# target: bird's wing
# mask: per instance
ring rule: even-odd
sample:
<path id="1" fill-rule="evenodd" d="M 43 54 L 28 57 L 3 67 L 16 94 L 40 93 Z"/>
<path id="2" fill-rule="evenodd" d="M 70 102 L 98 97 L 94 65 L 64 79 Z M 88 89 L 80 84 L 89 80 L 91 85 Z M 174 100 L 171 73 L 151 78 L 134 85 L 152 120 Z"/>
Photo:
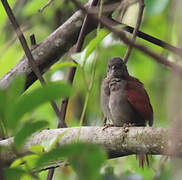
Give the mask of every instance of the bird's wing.
<path id="1" fill-rule="evenodd" d="M 149 121 L 149 126 L 152 126 L 153 122 L 153 111 L 152 107 L 150 103 L 149 97 L 145 89 L 144 88 L 143 84 L 137 79 L 133 77 L 131 77 L 127 84 L 126 89 L 127 98 L 129 102 L 133 107 L 144 119 Z"/>

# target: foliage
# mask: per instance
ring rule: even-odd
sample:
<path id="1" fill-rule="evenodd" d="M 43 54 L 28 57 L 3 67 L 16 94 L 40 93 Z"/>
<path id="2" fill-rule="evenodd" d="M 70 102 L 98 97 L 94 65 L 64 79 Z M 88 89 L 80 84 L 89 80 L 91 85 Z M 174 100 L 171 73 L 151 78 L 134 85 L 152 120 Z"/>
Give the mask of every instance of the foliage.
<path id="1" fill-rule="evenodd" d="M 0 133 L 2 137 L 7 137 L 11 131 L 14 136 L 14 146 L 16 149 L 16 151 L 20 150 L 22 145 L 23 145 L 28 137 L 33 133 L 39 131 L 44 128 L 48 126 L 48 122 L 44 120 L 39 120 L 33 121 L 32 118 L 23 122 L 20 121 L 26 114 L 31 112 L 39 106 L 44 103 L 53 100 L 70 96 L 74 92 L 70 85 L 63 82 L 53 82 L 43 86 L 44 87 L 39 87 L 27 93 L 22 94 L 24 89 L 25 82 L 25 78 L 23 76 L 19 76 L 14 79 L 9 88 L 4 90 L 0 90 L 0 99 L 1 97 L 0 105 L 1 109 L 0 114 L 1 126 Z M 21 157 L 20 159 L 13 163 L 13 168 L 5 169 L 5 175 L 8 180 L 12 176 L 16 175 L 18 179 L 23 175 L 27 173 L 33 176 L 29 171 L 30 166 L 30 162 L 37 156 L 29 156 Z M 25 162 L 26 165 L 29 165 L 29 168 L 23 169 L 17 166 Z M 35 150 L 32 146 L 32 151 L 37 152 L 38 148 Z M 57 138 L 53 144 L 51 146 L 55 146 Z"/>
<path id="2" fill-rule="evenodd" d="M 97 179 L 101 179 L 100 169 L 106 159 L 106 153 L 101 148 L 97 146 L 92 144 L 80 143 L 73 143 L 75 144 L 66 145 L 63 147 L 57 148 L 41 156 L 38 160 L 36 166 L 39 167 L 43 165 L 45 162 L 45 164 L 50 161 L 57 161 L 62 160 L 66 158 L 77 174 L 80 180 L 89 179 L 87 180 Z"/>

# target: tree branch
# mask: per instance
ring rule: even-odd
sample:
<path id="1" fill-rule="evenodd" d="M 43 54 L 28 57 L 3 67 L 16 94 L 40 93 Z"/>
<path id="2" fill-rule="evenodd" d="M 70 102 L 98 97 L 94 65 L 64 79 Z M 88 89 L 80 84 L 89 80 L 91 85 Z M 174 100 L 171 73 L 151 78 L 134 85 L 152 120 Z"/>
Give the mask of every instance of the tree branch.
<path id="1" fill-rule="evenodd" d="M 64 55 L 76 42 L 84 17 L 81 11 L 78 11 L 72 15 L 65 23 L 58 28 L 44 40 L 41 44 L 37 45 L 37 48 L 36 48 L 32 50 L 32 54 L 38 66 L 42 73 L 46 72 L 49 68 L 52 65 L 59 60 L 60 57 Z M 14 66 L 5 76 L 0 79 L 0 88 L 4 88 L 8 87 L 14 77 L 21 73 L 25 74 L 27 78 L 26 84 L 26 88 L 27 88 L 37 80 L 37 79 L 31 68 L 28 63 L 27 58 L 24 56 L 17 65 Z M 173 46 L 165 42 L 160 40 L 140 31 L 138 31 L 137 36 L 148 41 L 157 45 L 165 48 L 181 56 L 181 49 Z M 93 20 L 89 25 L 87 33 L 91 32 L 95 27 L 96 29 L 96 23 L 95 25 Z M 124 25 L 123 30 L 132 33 L 134 28 L 130 27 L 131 26 Z M 104 0 L 105 4 L 111 5 L 115 3 L 116 2 L 120 2 L 119 0 L 115 0 L 111 1 L 107 0 Z M 116 21 L 112 19 L 111 24 L 116 25 L 121 24 Z M 87 7 L 90 5 L 91 1 L 88 2 L 86 6 Z M 170 66 L 170 65 L 163 63 L 166 66 Z M 111 9 L 110 7 L 109 10 Z"/>
<path id="2" fill-rule="evenodd" d="M 88 142 L 100 145 L 106 149 L 108 153 L 109 158 L 113 158 L 135 154 L 143 153 L 147 154 L 158 155 L 173 155 L 168 151 L 171 147 L 172 143 L 172 138 L 170 134 L 170 129 L 164 128 L 140 127 L 134 127 L 128 128 L 127 134 L 122 127 L 111 127 L 104 130 L 103 131 L 103 127 L 74 127 L 70 128 L 65 128 L 50 130 L 44 130 L 31 136 L 27 141 L 25 145 L 24 145 L 19 153 L 19 155 L 31 154 L 29 148 L 34 145 L 38 145 L 45 141 L 50 141 L 56 137 L 60 134 L 64 134 L 58 142 L 57 146 L 63 146 L 67 144 L 72 143 L 79 139 L 79 140 L 84 142 Z M 0 141 L 0 156 L 4 162 L 11 162 L 17 158 L 17 156 L 11 147 L 13 144 L 13 137 L 5 140 Z M 177 143 L 176 152 L 175 156 L 182 156 L 182 133 L 177 131 L 177 134 L 180 138 L 180 142 Z M 2 147 L 6 147 L 5 149 Z"/>
<path id="3" fill-rule="evenodd" d="M 143 32 L 139 30 L 137 33 L 137 37 L 141 38 L 142 39 L 152 43 L 173 53 L 181 57 L 182 57 L 182 49 L 178 47 L 176 47 L 170 44 L 155 37 Z M 119 22 L 114 19 L 110 18 L 108 19 L 110 19 L 113 26 L 123 26 L 122 28 L 123 30 L 132 34 L 133 34 L 134 28 L 125 24 Z"/>
<path id="4" fill-rule="evenodd" d="M 144 0 L 139 0 L 139 10 L 137 20 L 133 33 L 132 39 L 131 39 L 133 43 L 135 42 L 137 35 L 137 33 L 140 27 L 143 15 L 144 7 L 145 7 Z M 126 64 L 131 53 L 133 46 L 131 45 L 129 45 L 124 57 L 124 59 L 123 59 Z"/>
<path id="5" fill-rule="evenodd" d="M 7 1 L 8 0 L 1 0 L 5 10 L 6 10 L 7 16 L 8 14 L 9 19 L 13 26 L 19 40 L 21 44 L 26 56 L 31 67 L 36 76 L 39 80 L 42 86 L 46 84 L 46 83 L 36 63 L 28 46 L 27 42 L 23 33 L 20 28 L 18 23 L 17 22 L 15 17 Z M 62 120 L 60 115 L 59 110 L 56 103 L 54 101 L 50 101 L 50 103 L 57 116 L 60 120 L 60 121 Z"/>
<path id="6" fill-rule="evenodd" d="M 87 28 L 89 25 L 89 16 L 87 15 L 85 15 L 85 17 L 83 21 L 83 24 L 80 31 L 77 42 L 74 49 L 74 52 L 77 53 L 81 51 L 86 34 Z M 58 126 L 58 128 L 62 127 L 66 127 L 65 119 L 67 107 L 68 105 L 69 98 L 65 98 L 67 99 L 63 99 L 61 103 L 61 107 L 60 111 L 61 113 L 61 117 L 62 121 L 59 121 Z M 68 74 L 67 81 L 72 84 L 73 83 L 74 75 L 75 77 L 76 68 L 77 67 L 71 67 Z M 93 6 L 96 6 L 98 2 L 98 0 L 92 0 L 92 2 L 90 6 L 90 10 Z M 64 122 L 63 123 L 63 124 L 60 123 Z"/>
<path id="7" fill-rule="evenodd" d="M 32 50 L 32 54 L 38 66 L 42 73 L 44 73 L 53 64 L 71 48 L 76 42 L 83 22 L 84 16 L 80 10 L 76 12 L 62 25 L 46 38 L 42 43 L 38 45 L 38 47 Z M 26 88 L 28 88 L 33 82 L 37 80 L 37 79 L 30 66 L 26 57 L 24 56 L 17 65 L 14 66 L 4 77 L 0 79 L 0 87 L 3 88 L 7 88 L 10 83 L 15 76 L 22 73 L 26 75 L 27 79 L 26 84 Z M 86 34 L 87 34 L 97 27 L 95 22 L 91 22 L 93 23 L 89 23 Z M 119 0 L 115 0 L 111 1 L 107 0 L 103 0 L 105 4 L 111 4 L 117 2 L 119 2 Z M 91 3 L 91 1 L 85 5 L 85 7 L 89 7 Z M 108 13 L 106 14 L 110 14 L 112 12 Z"/>
<path id="8" fill-rule="evenodd" d="M 82 48 L 85 37 L 88 24 L 89 20 L 88 15 L 85 15 L 85 16 L 82 27 L 81 28 L 78 39 L 76 45 L 75 49 L 75 53 L 78 52 L 80 52 Z M 63 99 L 61 103 L 60 115 L 60 119 L 58 123 L 58 128 L 66 128 L 67 126 L 66 122 L 65 121 L 66 112 L 69 99 L 70 98 L 65 98 L 67 99 Z M 72 85 L 76 70 L 76 67 L 71 67 L 69 71 L 68 77 L 67 79 Z M 55 168 L 52 168 L 48 170 L 47 180 L 52 180 L 54 174 Z M 90 6 L 90 8 L 94 6 L 98 3 L 98 0 L 92 0 L 92 2 Z"/>
<path id="9" fill-rule="evenodd" d="M 129 39 L 123 31 L 124 30 L 119 30 L 111 26 L 112 22 L 112 21 L 105 17 L 104 16 L 100 18 L 96 16 L 95 15 L 95 14 L 90 13 L 90 11 L 83 6 L 76 0 L 71 0 L 75 5 L 78 8 L 82 10 L 85 14 L 89 14 L 93 19 L 99 22 L 109 30 L 119 37 L 124 43 L 128 45 L 132 45 L 135 48 L 141 51 L 147 55 L 153 58 L 156 62 L 166 66 L 166 67 L 170 67 L 171 69 L 175 71 L 181 76 L 182 76 L 182 70 L 181 66 L 177 65 L 177 64 L 170 61 L 166 58 L 157 53 L 138 43 L 132 42 L 133 41 Z"/>

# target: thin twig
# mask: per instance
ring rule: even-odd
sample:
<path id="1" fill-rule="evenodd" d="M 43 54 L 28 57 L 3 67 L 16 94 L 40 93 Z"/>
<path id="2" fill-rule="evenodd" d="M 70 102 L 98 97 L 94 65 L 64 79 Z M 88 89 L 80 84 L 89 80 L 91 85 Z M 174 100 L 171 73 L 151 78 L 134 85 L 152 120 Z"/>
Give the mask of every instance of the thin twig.
<path id="1" fill-rule="evenodd" d="M 139 10 L 137 20 L 136 25 L 133 32 L 132 42 L 134 43 L 136 39 L 138 30 L 139 30 L 140 25 L 142 20 L 144 8 L 145 7 L 144 0 L 139 0 Z M 126 64 L 131 53 L 133 46 L 131 45 L 133 44 L 129 45 L 124 57 L 124 59 L 123 59 Z"/>
<path id="2" fill-rule="evenodd" d="M 30 35 L 31 49 L 31 50 L 35 49 L 38 45 L 37 46 L 35 35 L 33 34 L 31 35 Z"/>
<path id="3" fill-rule="evenodd" d="M 44 10 L 46 8 L 51 5 L 51 3 L 55 0 L 49 0 L 45 5 L 38 10 L 38 12 L 42 13 Z"/>
<path id="4" fill-rule="evenodd" d="M 55 31 L 41 43 L 40 43 L 34 51 L 32 51 L 33 57 L 36 57 L 36 63 L 38 64 L 42 71 L 43 69 L 42 73 L 45 73 L 51 65 L 55 63 L 65 52 L 67 52 L 70 47 L 75 43 L 75 39 L 73 37 L 77 37 L 78 33 L 80 27 L 76 26 L 75 27 L 75 22 L 82 18 L 82 14 L 78 10 L 73 16 L 69 18 L 66 22 Z M 27 89 L 31 84 L 37 80 L 36 76 L 35 75 L 29 65 L 28 65 L 26 56 L 24 56 L 19 62 L 19 63 L 12 68 L 8 73 L 0 79 L 0 86 L 4 88 L 8 87 L 8 86 L 12 80 L 16 75 L 20 73 L 24 73 L 27 76 L 25 88 Z M 177 55 L 182 56 L 182 49 L 173 46 L 167 43 L 145 33 L 140 31 L 138 31 L 137 36 L 147 41 L 157 45 L 170 51 L 170 52 L 174 52 Z M 110 25 L 114 26 L 117 25 L 122 28 L 123 26 L 123 30 L 132 33 L 134 28 L 131 27 L 120 23 L 111 19 L 111 16 L 110 19 Z M 91 21 L 93 22 L 89 24 L 89 29 L 87 33 L 94 29 L 96 26 L 96 21 Z M 61 43 L 57 45 L 56 41 L 58 40 L 56 39 L 64 39 L 63 44 Z M 106 2 L 110 4 L 110 1 L 106 0 L 104 1 Z M 69 39 L 68 37 L 72 37 L 72 38 Z M 48 42 L 52 42 L 51 44 Z M 43 52 L 43 54 L 41 53 L 39 52 Z M 86 4 L 90 4 L 90 1 L 89 3 Z M 118 0 L 114 1 L 115 2 Z"/>
<path id="5" fill-rule="evenodd" d="M 137 33 L 137 37 L 141 38 L 156 45 L 168 50 L 169 51 L 181 57 L 182 57 L 182 49 L 178 47 L 176 47 L 170 44 L 155 37 L 141 31 L 138 31 Z M 114 26 L 115 24 L 115 26 L 119 25 L 124 26 L 121 28 L 125 31 L 130 32 L 128 33 L 133 33 L 134 29 L 134 28 L 125 24 L 119 22 L 115 20 L 110 18 L 111 22 L 110 23 Z"/>
<path id="6" fill-rule="evenodd" d="M 30 36 L 31 46 L 35 46 L 37 43 L 36 42 L 35 35 L 33 34 Z"/>
<path id="7" fill-rule="evenodd" d="M 75 52 L 79 52 L 81 51 L 85 36 L 89 18 L 88 15 L 86 15 L 83 22 L 82 28 L 81 28 L 77 43 L 75 48 Z M 61 120 L 58 123 L 58 128 L 63 127 L 61 126 L 66 127 L 67 127 L 65 120 L 66 112 L 69 98 L 65 98 L 67 99 L 62 100 L 61 106 L 60 115 Z M 76 67 L 72 67 L 69 72 L 68 77 L 67 79 L 70 84 L 72 84 L 76 70 Z M 52 180 L 54 174 L 55 168 L 50 168 L 52 169 L 49 169 L 47 177 L 47 180 Z M 98 1 L 99 0 L 93 0 L 90 6 L 91 7 L 96 5 Z M 62 124 L 63 123 L 65 124 Z"/>
<path id="8" fill-rule="evenodd" d="M 86 111 L 88 104 L 89 99 L 91 91 L 91 90 L 93 86 L 95 75 L 96 66 L 97 60 L 97 45 L 96 47 L 96 51 L 94 55 L 94 59 L 92 64 L 93 66 L 93 70 L 92 72 L 90 81 L 89 86 L 87 84 L 87 91 L 84 104 L 80 119 L 80 126 L 84 125 L 83 124 L 84 119 Z M 101 17 L 103 10 L 102 12 L 103 8 L 103 0 L 100 0 L 99 8 L 98 17 Z M 100 24 L 99 22 L 97 29 L 97 37 L 100 29 Z M 84 71 L 84 64 L 82 68 L 84 75 L 83 73 L 83 78 L 86 79 Z"/>
<path id="9" fill-rule="evenodd" d="M 45 81 L 41 74 L 41 73 L 39 69 L 36 64 L 36 63 L 28 46 L 25 38 L 22 31 L 21 30 L 9 5 L 7 1 L 8 0 L 1 0 L 1 1 L 12 24 L 14 28 L 18 38 L 24 50 L 25 54 L 26 55 L 31 67 L 32 67 L 33 72 L 34 72 L 42 85 L 45 85 Z M 53 108 L 58 118 L 60 115 L 59 110 L 55 102 L 51 101 L 52 108 Z"/>
<path id="10" fill-rule="evenodd" d="M 152 51 L 146 47 L 142 45 L 137 43 L 133 43 L 125 34 L 122 30 L 117 30 L 119 29 L 114 28 L 111 26 L 112 22 L 108 18 L 104 17 L 99 18 L 93 14 L 92 14 L 83 6 L 76 0 L 71 0 L 76 6 L 76 7 L 80 9 L 85 13 L 90 15 L 94 20 L 98 21 L 104 26 L 119 37 L 125 44 L 131 45 L 135 48 L 141 51 L 147 55 L 151 57 L 157 62 L 161 64 L 171 68 L 177 72 L 179 72 L 182 77 L 182 68 L 176 64 L 172 62 L 171 62 L 163 56 L 159 55 L 159 54 Z"/>
<path id="11" fill-rule="evenodd" d="M 51 168 L 50 168 L 48 172 L 47 179 L 48 180 L 52 180 L 54 174 L 55 168 L 55 167 Z"/>
<path id="12" fill-rule="evenodd" d="M 88 26 L 89 17 L 87 14 L 86 17 L 84 19 L 83 23 L 78 39 L 75 49 L 75 52 L 80 52 L 82 48 L 83 42 L 86 34 L 87 24 Z M 69 98 L 67 98 L 63 100 L 61 104 L 61 114 L 60 112 L 62 120 L 65 121 L 66 111 L 68 103 Z M 72 67 L 72 69 L 71 67 L 68 75 L 68 79 L 67 77 L 69 83 L 72 84 L 76 70 L 76 67 Z M 90 6 L 91 8 L 91 6 L 95 6 L 98 2 L 98 0 L 93 0 Z M 60 127 L 60 125 L 57 126 Z"/>

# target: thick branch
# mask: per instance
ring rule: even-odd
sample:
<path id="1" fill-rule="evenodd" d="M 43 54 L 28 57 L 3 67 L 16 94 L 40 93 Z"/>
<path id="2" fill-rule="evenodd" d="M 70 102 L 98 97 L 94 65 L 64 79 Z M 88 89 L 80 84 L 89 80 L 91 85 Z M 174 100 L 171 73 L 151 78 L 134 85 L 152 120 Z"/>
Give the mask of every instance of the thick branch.
<path id="1" fill-rule="evenodd" d="M 78 11 L 71 17 L 62 25 L 46 38 L 42 43 L 38 45 L 38 47 L 33 50 L 32 51 L 33 56 L 39 68 L 42 72 L 43 73 L 53 64 L 71 48 L 76 42 L 83 20 L 84 17 L 80 10 Z M 23 57 L 18 64 L 13 67 L 5 76 L 0 79 L 0 87 L 2 88 L 6 88 L 14 77 L 21 73 L 25 74 L 27 78 L 26 87 L 27 89 L 35 80 L 36 82 L 36 77 L 29 65 L 26 57 Z M 151 36 L 140 31 L 138 31 L 137 36 L 142 38 L 148 41 L 165 48 L 181 56 L 181 49 L 173 46 L 169 44 Z M 93 30 L 97 26 L 92 21 L 89 25 L 87 33 L 88 33 Z M 124 30 L 128 32 L 132 33 L 134 28 L 133 28 L 129 26 L 124 26 Z M 118 0 L 114 0 L 112 1 L 106 0 L 103 2 L 113 5 L 114 2 L 121 2 Z M 118 22 L 113 20 L 111 21 L 113 25 L 113 26 L 118 24 Z M 89 3 L 88 2 L 87 7 L 91 4 Z M 110 8 L 109 8 L 109 10 L 114 10 Z"/>
<path id="2" fill-rule="evenodd" d="M 81 12 L 77 11 L 72 17 L 61 26 L 54 32 L 44 41 L 35 49 L 32 52 L 34 58 L 38 66 L 40 66 L 41 71 L 45 71 L 45 67 L 46 69 L 48 68 L 55 62 L 60 58 L 60 56 L 67 52 L 70 47 L 76 42 L 77 36 L 78 33 L 82 24 L 83 16 Z M 27 58 L 24 56 L 17 65 L 12 68 L 0 81 L 0 86 L 3 87 L 7 87 L 11 81 L 16 75 L 20 73 L 24 73 L 27 77 L 27 87 L 31 84 L 36 80 L 36 76 L 33 73 L 31 68 L 28 64 Z"/>
<path id="3" fill-rule="evenodd" d="M 80 52 L 82 48 L 83 44 L 86 34 L 87 28 L 89 24 L 89 17 L 87 14 L 84 19 L 82 27 L 80 31 L 78 39 L 74 50 L 76 54 L 77 53 Z M 62 121 L 59 121 L 58 126 L 58 128 L 63 127 L 67 127 L 65 121 L 66 112 L 68 104 L 69 98 L 65 98 L 67 99 L 63 99 L 61 103 L 61 111 L 60 109 L 61 115 L 60 113 Z M 68 82 L 72 84 L 73 83 L 74 75 L 75 77 L 76 67 L 71 67 L 69 71 L 68 76 L 67 78 Z M 90 10 L 93 6 L 96 6 L 98 2 L 98 0 L 93 0 L 90 6 Z"/>
<path id="4" fill-rule="evenodd" d="M 81 11 L 78 11 L 75 13 L 62 25 L 51 34 L 36 48 L 32 51 L 32 54 L 39 68 L 42 72 L 43 73 L 62 56 L 75 44 L 77 39 L 78 39 L 79 32 L 83 22 L 84 16 Z M 28 63 L 27 58 L 24 56 L 17 65 L 12 68 L 1 80 L 0 78 L 0 86 L 1 88 L 5 88 L 9 85 L 11 81 L 17 74 L 24 73 L 27 77 L 26 89 L 28 87 L 37 79 L 30 66 Z M 95 27 L 96 29 L 96 24 L 92 22 L 93 23 L 89 23 L 89 25 L 86 33 L 87 33 L 91 32 Z M 120 1 L 118 0 L 110 1 L 108 0 L 104 0 L 105 3 L 112 3 Z M 91 1 L 88 2 L 86 6 L 87 7 L 90 5 Z"/>
<path id="5" fill-rule="evenodd" d="M 5 9 L 10 21 L 12 24 L 14 29 L 21 44 L 26 56 L 31 67 L 36 76 L 39 80 L 43 87 L 46 83 L 36 63 L 28 46 L 27 42 L 23 33 L 20 28 L 14 15 L 7 1 L 8 0 L 3 0 L 2 3 Z M 50 101 L 50 103 L 57 116 L 60 120 L 60 121 L 62 120 L 60 115 L 59 110 L 55 102 L 54 101 Z"/>
<path id="6" fill-rule="evenodd" d="M 124 156 L 135 154 L 144 153 L 148 154 L 159 155 L 163 154 L 170 155 L 169 149 L 172 145 L 172 143 L 169 129 L 160 128 L 144 127 L 133 127 L 129 128 L 128 132 L 124 131 L 122 127 L 111 127 L 104 130 L 103 131 L 103 127 L 75 127 L 71 128 L 65 128 L 50 130 L 45 130 L 39 133 L 35 134 L 30 138 L 28 139 L 26 143 L 23 147 L 19 155 L 30 154 L 29 149 L 32 145 L 36 145 L 40 144 L 44 141 L 50 141 L 59 134 L 65 132 L 59 141 L 57 146 L 63 146 L 70 143 L 74 142 L 79 138 L 80 141 L 88 142 L 100 145 L 104 147 L 107 151 L 110 158 L 114 158 Z M 2 148 L 0 156 L 2 160 L 6 162 L 10 162 L 18 157 L 16 155 L 12 149 L 10 148 L 13 142 L 13 137 L 5 140 L 0 141 L 0 147 L 7 147 L 7 149 Z M 182 133 L 179 132 L 178 134 L 181 140 L 176 148 L 176 152 L 178 152 L 178 156 L 182 156 Z"/>
<path id="7" fill-rule="evenodd" d="M 98 21 L 104 26 L 120 38 L 124 43 L 128 45 L 132 45 L 135 48 L 143 52 L 147 55 L 151 57 L 157 62 L 168 67 L 169 67 L 178 73 L 182 76 L 182 68 L 178 65 L 177 64 L 170 61 L 163 56 L 162 56 L 159 54 L 154 52 L 142 45 L 138 43 L 133 43 L 132 40 L 130 40 L 122 30 L 118 30 L 112 27 L 111 25 L 111 21 L 108 19 L 104 17 L 98 18 L 100 17 L 95 16 L 95 14 L 90 13 L 88 9 L 87 9 L 83 6 L 76 0 L 71 0 L 75 5 L 76 7 L 80 9 L 85 13 L 90 15 L 93 19 L 94 20 Z"/>

